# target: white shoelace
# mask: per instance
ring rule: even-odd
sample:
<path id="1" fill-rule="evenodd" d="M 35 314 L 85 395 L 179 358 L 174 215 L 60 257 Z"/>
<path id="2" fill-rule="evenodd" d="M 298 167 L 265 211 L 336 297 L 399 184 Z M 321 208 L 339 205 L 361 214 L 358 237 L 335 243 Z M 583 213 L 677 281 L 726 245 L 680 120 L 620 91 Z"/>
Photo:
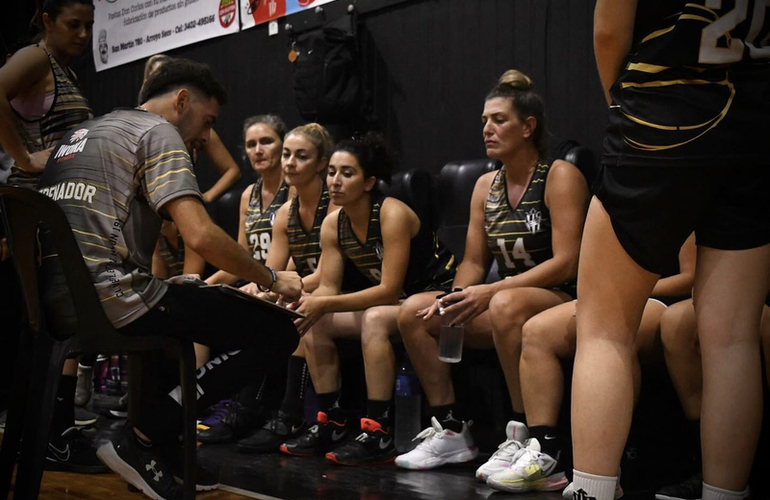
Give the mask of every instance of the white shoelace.
<path id="1" fill-rule="evenodd" d="M 499 460 L 513 463 L 513 460 L 519 450 L 523 448 L 521 442 L 509 439 L 499 445 L 498 448 L 490 458 L 490 460 Z"/>

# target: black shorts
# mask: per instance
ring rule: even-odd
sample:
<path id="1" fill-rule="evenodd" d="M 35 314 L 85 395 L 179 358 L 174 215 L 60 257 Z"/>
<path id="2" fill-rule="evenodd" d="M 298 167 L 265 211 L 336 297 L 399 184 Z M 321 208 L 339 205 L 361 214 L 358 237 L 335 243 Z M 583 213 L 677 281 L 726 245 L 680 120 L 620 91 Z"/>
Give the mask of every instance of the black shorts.
<path id="1" fill-rule="evenodd" d="M 643 268 L 657 274 L 678 273 L 678 253 L 686 238 L 695 230 L 696 245 L 725 250 L 740 250 L 754 248 L 770 243 L 770 196 L 766 193 L 770 182 L 770 157 L 764 165 L 726 165 L 722 167 L 697 168 L 681 167 L 603 167 L 597 181 L 596 195 L 610 216 L 615 233 L 626 252 Z"/>

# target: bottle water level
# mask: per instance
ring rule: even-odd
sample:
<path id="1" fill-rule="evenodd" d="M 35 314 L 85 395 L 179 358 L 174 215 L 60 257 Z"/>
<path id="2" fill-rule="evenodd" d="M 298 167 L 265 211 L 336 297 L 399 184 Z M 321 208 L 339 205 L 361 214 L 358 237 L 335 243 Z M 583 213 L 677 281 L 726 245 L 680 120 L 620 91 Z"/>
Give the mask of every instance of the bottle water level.
<path id="1" fill-rule="evenodd" d="M 441 325 L 439 341 L 439 350 L 438 357 L 441 361 L 449 363 L 456 363 L 461 361 L 462 357 L 462 353 L 464 329 L 463 325 L 447 326 L 449 325 Z"/>

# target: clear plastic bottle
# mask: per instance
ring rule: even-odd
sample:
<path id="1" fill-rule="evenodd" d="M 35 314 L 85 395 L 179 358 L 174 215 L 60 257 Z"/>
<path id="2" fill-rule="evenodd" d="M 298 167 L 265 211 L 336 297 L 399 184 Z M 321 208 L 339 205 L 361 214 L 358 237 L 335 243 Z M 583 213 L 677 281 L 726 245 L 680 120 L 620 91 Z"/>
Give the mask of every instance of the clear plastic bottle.
<path id="1" fill-rule="evenodd" d="M 405 352 L 402 362 L 396 376 L 395 387 L 395 447 L 399 453 L 406 453 L 415 447 L 418 443 L 412 440 L 421 430 L 420 414 L 421 410 L 421 394 L 419 381 Z"/>

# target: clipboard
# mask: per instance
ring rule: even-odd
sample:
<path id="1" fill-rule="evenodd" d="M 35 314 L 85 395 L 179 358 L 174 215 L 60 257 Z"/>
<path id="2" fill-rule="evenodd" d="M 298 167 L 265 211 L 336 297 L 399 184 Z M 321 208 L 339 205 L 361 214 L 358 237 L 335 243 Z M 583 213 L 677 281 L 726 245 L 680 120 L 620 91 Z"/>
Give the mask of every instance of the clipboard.
<path id="1" fill-rule="evenodd" d="M 243 300 L 251 302 L 257 305 L 262 306 L 288 316 L 293 319 L 302 319 L 306 317 L 302 314 L 273 302 L 256 296 L 242 291 L 239 289 L 227 284 L 202 285 L 201 288 L 217 288 L 220 292 L 237 297 Z"/>

